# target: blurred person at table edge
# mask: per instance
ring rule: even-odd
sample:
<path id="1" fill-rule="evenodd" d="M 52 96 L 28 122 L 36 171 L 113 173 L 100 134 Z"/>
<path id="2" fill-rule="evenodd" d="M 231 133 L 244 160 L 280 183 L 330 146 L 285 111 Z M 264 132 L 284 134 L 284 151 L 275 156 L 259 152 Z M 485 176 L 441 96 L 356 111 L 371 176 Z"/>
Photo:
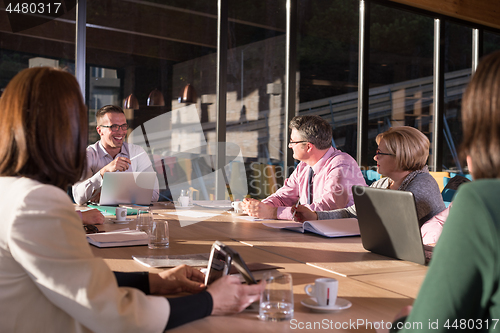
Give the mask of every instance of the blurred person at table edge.
<path id="1" fill-rule="evenodd" d="M 81 220 L 65 190 L 69 184 L 80 179 L 86 163 L 87 113 L 76 79 L 69 73 L 46 67 L 36 67 L 23 70 L 12 79 L 5 89 L 0 99 L 0 193 L 1 228 L 0 239 L 0 314 L 1 330 L 7 332 L 159 332 L 205 316 L 239 312 L 258 298 L 265 285 L 242 285 L 237 277 L 226 276 L 216 281 L 205 290 L 202 272 L 187 266 L 182 266 L 159 273 L 138 272 L 132 273 L 112 272 L 102 258 L 94 256 L 86 239 Z M 184 291 L 196 294 L 171 299 L 147 294 L 165 295 Z"/>
<path id="2" fill-rule="evenodd" d="M 154 172 L 150 159 L 143 148 L 137 145 L 125 142 L 128 126 L 124 112 L 119 106 L 107 105 L 96 111 L 96 120 L 97 124 L 96 129 L 101 139 L 94 144 L 87 147 L 87 167 L 84 176 L 79 182 L 74 185 L 72 189 L 75 202 L 80 205 L 85 203 L 89 200 L 95 202 L 99 201 L 104 173 L 117 171 L 122 172 Z M 152 201 L 158 201 L 159 195 L 159 186 L 158 181 L 156 178 L 152 197 Z"/>
<path id="3" fill-rule="evenodd" d="M 377 162 L 377 171 L 385 177 L 371 184 L 370 187 L 413 192 L 419 223 L 420 227 L 432 217 L 446 208 L 444 204 L 438 184 L 429 172 L 426 164 L 428 159 L 430 143 L 427 137 L 417 129 L 409 126 L 393 127 L 386 131 L 377 135 L 376 140 L 378 148 L 373 159 Z M 357 217 L 355 204 L 346 208 L 329 211 L 312 211 L 306 206 L 298 206 L 296 217 L 299 221 L 349 218 Z"/>
<path id="4" fill-rule="evenodd" d="M 408 315 L 406 322 L 410 324 L 419 321 L 427 325 L 434 322 L 432 332 L 447 332 L 451 330 L 465 329 L 471 331 L 496 331 L 500 328 L 498 322 L 500 315 L 500 272 L 498 268 L 500 264 L 500 207 L 498 201 L 500 191 L 500 50 L 483 58 L 465 91 L 462 103 L 462 119 L 463 137 L 461 153 L 465 157 L 474 181 L 461 185 L 457 192 L 441 235 L 434 250 L 428 271 L 412 309 L 408 307 L 401 311 L 399 315 Z M 393 327 L 403 327 L 405 318 L 401 318 L 398 323 L 393 323 Z"/>
<path id="5" fill-rule="evenodd" d="M 328 210 L 347 207 L 354 203 L 351 188 L 354 184 L 366 186 L 364 178 L 356 162 L 350 155 L 332 147 L 332 129 L 330 123 L 318 116 L 296 116 L 290 122 L 290 141 L 288 145 L 293 151 L 293 157 L 300 161 L 290 177 L 285 180 L 284 185 L 273 194 L 261 201 L 254 199 L 244 199 L 242 206 L 245 212 L 251 216 L 262 218 L 281 219 L 292 220 L 292 207 L 296 205 L 298 201 L 305 206 L 313 210 Z"/>

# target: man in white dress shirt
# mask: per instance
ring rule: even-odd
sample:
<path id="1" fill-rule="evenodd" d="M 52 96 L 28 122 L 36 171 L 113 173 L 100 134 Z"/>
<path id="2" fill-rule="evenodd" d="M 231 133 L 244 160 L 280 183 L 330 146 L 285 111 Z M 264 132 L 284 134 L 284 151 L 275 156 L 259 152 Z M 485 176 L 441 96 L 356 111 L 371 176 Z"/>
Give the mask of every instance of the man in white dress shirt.
<path id="1" fill-rule="evenodd" d="M 96 128 L 100 138 L 96 143 L 87 147 L 87 169 L 84 179 L 73 186 L 73 195 L 74 199 L 77 204 L 83 204 L 89 201 L 99 202 L 103 176 L 107 172 L 154 172 L 150 159 L 142 147 L 125 142 L 128 127 L 124 111 L 118 106 L 108 105 L 101 108 L 96 114 L 97 125 Z M 159 197 L 159 186 L 158 181 L 156 179 L 152 197 L 152 201 L 157 201 Z"/>

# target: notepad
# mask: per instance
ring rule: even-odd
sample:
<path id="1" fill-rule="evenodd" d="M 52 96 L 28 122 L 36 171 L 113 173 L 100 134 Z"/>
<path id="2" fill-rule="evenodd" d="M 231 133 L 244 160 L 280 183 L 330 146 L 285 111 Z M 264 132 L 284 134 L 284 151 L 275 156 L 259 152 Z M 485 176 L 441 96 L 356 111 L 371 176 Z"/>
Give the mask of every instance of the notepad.
<path id="1" fill-rule="evenodd" d="M 148 236 L 146 232 L 135 230 L 126 230 L 124 231 L 120 231 L 110 232 L 91 234 L 87 234 L 87 239 L 89 243 L 95 246 L 100 247 L 116 247 L 127 246 L 148 245 Z"/>
<path id="2" fill-rule="evenodd" d="M 359 236 L 360 232 L 357 219 L 353 218 L 346 218 L 344 219 L 318 220 L 310 221 L 305 221 L 304 223 L 291 221 L 275 222 L 267 222 L 263 224 L 269 227 L 289 230 L 303 233 L 307 231 L 327 237 L 336 237 Z"/>

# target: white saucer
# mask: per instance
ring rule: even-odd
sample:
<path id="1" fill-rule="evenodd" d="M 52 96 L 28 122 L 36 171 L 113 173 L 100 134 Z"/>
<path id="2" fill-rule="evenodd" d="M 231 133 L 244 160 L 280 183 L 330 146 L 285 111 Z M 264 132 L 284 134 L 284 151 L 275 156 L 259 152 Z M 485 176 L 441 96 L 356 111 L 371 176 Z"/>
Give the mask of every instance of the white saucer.
<path id="1" fill-rule="evenodd" d="M 128 223 L 134 219 L 128 219 L 128 218 L 124 220 L 111 219 L 110 221 L 117 224 L 123 224 Z"/>
<path id="2" fill-rule="evenodd" d="M 194 207 L 194 205 L 184 206 L 179 205 L 175 205 L 175 209 L 190 209 Z"/>
<path id="3" fill-rule="evenodd" d="M 341 298 L 337 298 L 335 305 L 331 306 L 322 306 L 318 305 L 316 298 L 307 298 L 303 300 L 302 299 L 301 304 L 309 308 L 314 310 L 325 311 L 335 311 L 347 309 L 351 307 L 352 303 L 349 301 L 345 299 Z"/>

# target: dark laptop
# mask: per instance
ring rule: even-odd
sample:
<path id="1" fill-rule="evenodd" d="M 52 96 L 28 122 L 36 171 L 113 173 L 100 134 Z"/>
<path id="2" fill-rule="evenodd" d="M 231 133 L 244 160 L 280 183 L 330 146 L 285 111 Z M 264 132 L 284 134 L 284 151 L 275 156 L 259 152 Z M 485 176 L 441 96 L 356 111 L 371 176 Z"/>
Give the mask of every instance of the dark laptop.
<path id="1" fill-rule="evenodd" d="M 413 193 L 405 191 L 382 189 L 360 186 L 356 185 L 352 187 L 362 242 L 364 248 L 372 252 L 390 257 L 414 262 L 420 264 L 426 264 L 426 257 L 430 258 L 430 253 L 425 253 L 422 239 L 415 204 Z"/>

